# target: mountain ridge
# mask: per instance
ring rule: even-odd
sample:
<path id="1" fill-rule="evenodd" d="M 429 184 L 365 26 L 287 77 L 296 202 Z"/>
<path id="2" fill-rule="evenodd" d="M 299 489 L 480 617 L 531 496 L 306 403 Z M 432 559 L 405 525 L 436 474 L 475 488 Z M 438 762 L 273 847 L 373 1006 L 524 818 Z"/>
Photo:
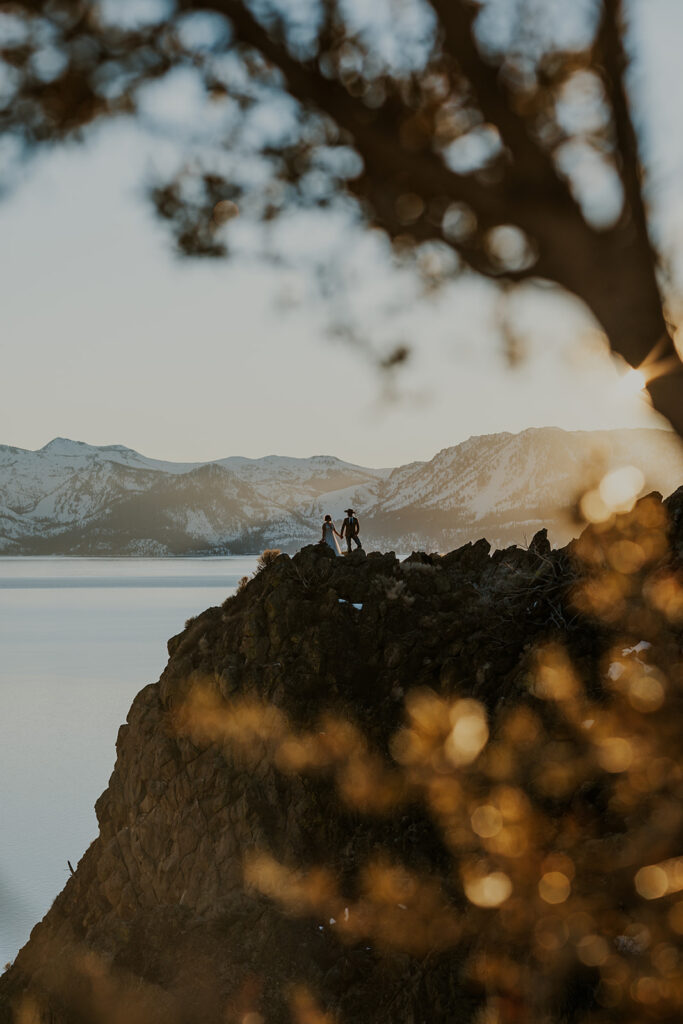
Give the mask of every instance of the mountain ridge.
<path id="1" fill-rule="evenodd" d="M 579 530 L 573 512 L 583 490 L 596 485 L 608 471 L 629 464 L 642 474 L 644 490 L 673 491 L 683 478 L 683 449 L 675 434 L 664 430 L 566 431 L 556 426 L 474 436 L 459 444 L 441 449 L 432 459 L 389 468 L 365 467 L 328 454 L 302 458 L 274 454 L 255 459 L 235 455 L 206 462 L 172 462 L 149 458 L 123 445 L 96 446 L 58 436 L 36 451 L 0 444 L 0 555 L 131 555 L 242 554 L 274 546 L 290 552 L 317 538 L 318 524 L 327 512 L 337 520 L 348 505 L 357 509 L 362 518 L 362 536 L 367 544 L 387 548 L 445 550 L 486 534 L 494 547 L 527 542 L 538 527 L 547 525 L 553 542 L 564 543 Z"/>

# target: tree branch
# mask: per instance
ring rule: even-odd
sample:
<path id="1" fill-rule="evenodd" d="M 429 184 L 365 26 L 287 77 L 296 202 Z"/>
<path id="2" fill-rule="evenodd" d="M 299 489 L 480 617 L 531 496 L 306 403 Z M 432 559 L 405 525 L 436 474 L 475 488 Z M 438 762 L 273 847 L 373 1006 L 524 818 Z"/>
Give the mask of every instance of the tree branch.
<path id="1" fill-rule="evenodd" d="M 459 174 L 449 169 L 437 154 L 427 149 L 414 153 L 402 146 L 399 135 L 400 117 L 372 110 L 348 92 L 341 83 L 325 77 L 313 61 L 301 62 L 292 57 L 283 41 L 276 38 L 263 27 L 240 0 L 180 0 L 179 8 L 183 10 L 211 10 L 224 14 L 232 23 L 236 39 L 255 48 L 283 74 L 289 93 L 303 104 L 312 106 L 329 115 L 339 126 L 353 136 L 360 154 L 375 174 L 387 179 L 398 178 L 405 183 L 405 188 L 425 197 L 440 195 L 466 203 L 474 209 L 480 219 L 492 225 L 508 219 L 509 215 L 503 196 L 470 176 Z"/>
<path id="2" fill-rule="evenodd" d="M 483 113 L 498 126 L 515 162 L 501 181 L 490 185 L 450 170 L 435 151 L 425 146 L 417 152 L 404 146 L 401 139 L 402 120 L 415 113 L 397 101 L 373 111 L 337 81 L 325 78 L 315 61 L 300 62 L 290 54 L 284 41 L 259 23 L 241 0 L 179 0 L 181 10 L 213 10 L 231 19 L 236 40 L 255 49 L 282 74 L 288 91 L 298 102 L 324 112 L 353 137 L 366 172 L 349 187 L 372 203 L 377 222 L 393 236 L 410 233 L 419 240 L 445 239 L 473 268 L 489 277 L 503 277 L 486 258 L 484 232 L 501 223 L 517 224 L 537 243 L 538 262 L 528 270 L 511 275 L 518 279 L 542 275 L 575 293 L 586 302 L 606 331 L 613 349 L 637 366 L 662 336 L 668 338 L 667 356 L 676 352 L 666 331 L 640 189 L 637 148 L 622 79 L 626 61 L 618 28 L 619 0 L 605 0 L 601 45 L 605 55 L 605 79 L 612 104 L 631 220 L 606 233 L 591 230 L 553 164 L 552 158 L 530 137 L 525 120 L 511 108 L 496 70 L 479 55 L 472 32 L 473 12 L 460 0 L 429 0 L 442 22 L 445 46 L 470 80 Z M 416 192 L 427 206 L 434 199 L 465 202 L 479 221 L 476 237 L 462 242 L 444 238 L 443 228 L 422 215 L 414 224 L 402 224 L 396 213 L 396 201 L 403 192 Z M 662 378 L 650 388 L 655 406 L 683 433 L 683 412 L 676 409 L 670 378 Z"/>
<path id="3" fill-rule="evenodd" d="M 603 80 L 612 109 L 617 147 L 621 162 L 620 170 L 625 196 L 624 209 L 620 221 L 611 232 L 614 248 L 614 258 L 618 259 L 623 249 L 629 246 L 637 250 L 641 294 L 647 305 L 650 322 L 646 330 L 640 316 L 637 322 L 640 329 L 614 332 L 610 335 L 611 346 L 635 367 L 645 362 L 657 345 L 660 363 L 668 367 L 667 373 L 652 382 L 649 389 L 655 407 L 668 418 L 679 434 L 683 435 L 683 367 L 664 316 L 662 300 L 656 276 L 657 256 L 649 236 L 646 210 L 642 192 L 642 168 L 624 80 L 628 62 L 623 42 L 624 21 L 622 0 L 603 0 L 604 8 L 597 44 L 598 53 L 602 60 Z"/>
<path id="4" fill-rule="evenodd" d="M 486 120 L 495 125 L 514 158 L 513 174 L 535 191 L 540 187 L 551 193 L 554 201 L 574 203 L 563 182 L 558 178 L 551 156 L 530 136 L 526 119 L 514 111 L 512 97 L 501 80 L 499 69 L 485 60 L 480 53 L 474 31 L 474 22 L 477 10 L 471 0 L 428 0 L 439 20 L 442 30 L 444 51 L 455 60 L 470 84 L 477 103 Z"/>

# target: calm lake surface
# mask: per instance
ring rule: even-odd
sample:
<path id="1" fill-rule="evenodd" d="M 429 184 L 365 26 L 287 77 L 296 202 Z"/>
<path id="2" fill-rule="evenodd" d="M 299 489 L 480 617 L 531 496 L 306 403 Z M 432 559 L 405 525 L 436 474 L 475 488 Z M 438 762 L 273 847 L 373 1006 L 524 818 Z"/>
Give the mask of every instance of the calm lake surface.
<path id="1" fill-rule="evenodd" d="M 0 969 L 15 956 L 68 878 L 67 859 L 75 866 L 98 831 L 93 804 L 107 784 L 115 763 L 115 738 L 136 693 L 149 682 L 156 682 L 167 661 L 166 640 L 183 628 L 186 619 L 232 595 L 240 578 L 254 570 L 256 557 L 173 559 L 0 558 Z"/>

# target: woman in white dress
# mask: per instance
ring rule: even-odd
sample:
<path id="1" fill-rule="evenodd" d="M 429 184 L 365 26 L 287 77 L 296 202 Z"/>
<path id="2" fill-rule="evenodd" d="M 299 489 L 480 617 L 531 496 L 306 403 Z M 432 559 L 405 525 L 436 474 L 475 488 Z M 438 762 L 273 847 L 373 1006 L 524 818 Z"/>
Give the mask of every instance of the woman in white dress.
<path id="1" fill-rule="evenodd" d="M 336 555 L 341 555 L 341 549 L 337 538 L 340 536 L 333 523 L 330 515 L 326 515 L 322 527 L 322 535 L 321 542 L 326 544 L 332 548 Z"/>

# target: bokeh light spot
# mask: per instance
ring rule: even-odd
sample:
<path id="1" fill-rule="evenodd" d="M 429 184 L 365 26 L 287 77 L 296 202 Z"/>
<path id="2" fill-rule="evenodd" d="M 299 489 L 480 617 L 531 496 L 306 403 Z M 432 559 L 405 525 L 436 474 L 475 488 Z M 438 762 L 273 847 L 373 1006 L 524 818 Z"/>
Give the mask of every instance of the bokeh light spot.
<path id="1" fill-rule="evenodd" d="M 564 873 L 557 871 L 552 871 L 544 874 L 540 880 L 538 887 L 541 898 L 546 902 L 552 905 L 563 903 L 567 900 L 571 890 L 571 883 Z"/>
<path id="2" fill-rule="evenodd" d="M 499 810 L 491 804 L 478 806 L 471 817 L 471 822 L 473 830 L 476 834 L 483 838 L 490 838 L 496 836 L 501 830 L 503 823 L 503 819 Z"/>
<path id="3" fill-rule="evenodd" d="M 607 959 L 609 955 L 609 948 L 605 940 L 599 935 L 591 934 L 581 938 L 577 944 L 577 954 L 582 963 L 588 966 L 598 966 L 604 963 Z"/>
<path id="4" fill-rule="evenodd" d="M 621 737 L 608 737 L 600 742 L 598 750 L 598 759 L 600 764 L 607 772 L 618 773 L 626 771 L 630 766 L 633 760 L 633 750 L 631 744 L 625 739 Z"/>
<path id="5" fill-rule="evenodd" d="M 598 488 L 599 494 L 606 506 L 613 512 L 630 512 L 638 496 L 644 485 L 644 477 L 642 471 L 634 466 L 628 465 L 612 471 L 603 477 Z"/>
<path id="6" fill-rule="evenodd" d="M 487 743 L 489 733 L 485 710 L 479 702 L 471 699 L 464 699 L 456 702 L 450 710 L 450 718 L 453 725 L 445 744 L 446 754 L 454 765 L 459 766 L 471 763 L 478 755 Z"/>
<path id="7" fill-rule="evenodd" d="M 486 908 L 492 908 L 498 906 L 508 899 L 512 891 L 512 884 L 508 875 L 503 872 L 494 872 L 484 875 L 474 875 L 465 879 L 464 885 L 467 898 L 475 905 Z"/>
<path id="8" fill-rule="evenodd" d="M 632 367 L 621 376 L 618 383 L 618 387 L 621 393 L 625 395 L 636 395 L 647 387 L 647 381 L 645 375 L 641 370 Z"/>
<path id="9" fill-rule="evenodd" d="M 655 676 L 642 674 L 635 677 L 630 683 L 628 693 L 629 700 L 634 709 L 646 713 L 654 712 L 660 708 L 664 701 L 665 693 L 663 685 Z"/>
<path id="10" fill-rule="evenodd" d="M 637 873 L 635 877 L 635 884 L 637 892 L 646 899 L 651 900 L 660 898 L 665 895 L 668 890 L 668 879 L 665 871 L 657 865 L 652 865 L 641 868 Z"/>

